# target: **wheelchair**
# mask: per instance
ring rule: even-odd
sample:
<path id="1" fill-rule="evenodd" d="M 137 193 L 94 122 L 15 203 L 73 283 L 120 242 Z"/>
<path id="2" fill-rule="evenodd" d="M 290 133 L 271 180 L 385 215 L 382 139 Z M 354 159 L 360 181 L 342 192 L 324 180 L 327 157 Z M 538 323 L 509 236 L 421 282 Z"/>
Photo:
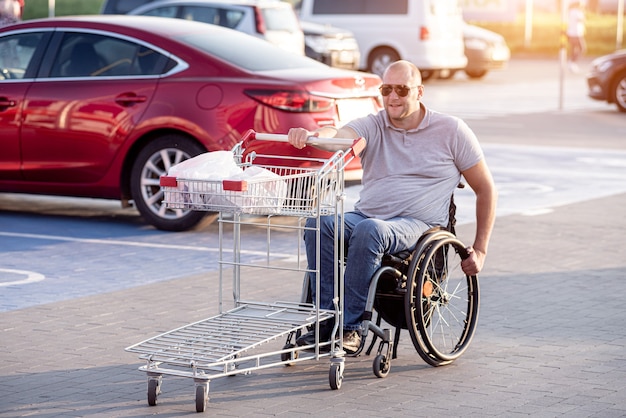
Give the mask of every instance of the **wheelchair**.
<path id="1" fill-rule="evenodd" d="M 471 342 L 475 331 L 479 312 L 479 286 L 478 277 L 465 275 L 460 266 L 461 261 L 468 256 L 467 248 L 455 235 L 455 217 L 456 207 L 452 198 L 450 208 L 450 224 L 446 227 L 435 227 L 428 230 L 421 236 L 413 249 L 396 254 L 385 254 L 380 268 L 376 271 L 371 280 L 365 312 L 362 318 L 361 348 L 351 356 L 358 356 L 363 352 L 369 332 L 374 336 L 365 354 L 369 355 L 380 338 L 373 364 L 373 372 L 378 377 L 384 377 L 390 372 L 391 358 L 397 358 L 397 349 L 402 329 L 407 329 L 417 353 L 428 364 L 435 367 L 450 364 L 463 354 Z M 305 303 L 311 303 L 309 279 L 305 274 L 301 299 Z M 390 328 L 382 328 L 382 321 L 396 329 L 392 340 Z"/>

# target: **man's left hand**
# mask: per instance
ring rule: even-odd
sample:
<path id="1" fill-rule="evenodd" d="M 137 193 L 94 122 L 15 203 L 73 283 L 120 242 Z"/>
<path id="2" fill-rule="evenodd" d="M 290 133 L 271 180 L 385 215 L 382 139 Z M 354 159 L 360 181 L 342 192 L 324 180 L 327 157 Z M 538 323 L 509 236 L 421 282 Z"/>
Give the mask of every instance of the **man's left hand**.
<path id="1" fill-rule="evenodd" d="M 461 262 L 461 267 L 463 271 L 466 275 L 476 275 L 482 270 L 485 260 L 486 254 L 476 250 L 472 247 L 468 247 L 467 250 L 469 256 Z"/>

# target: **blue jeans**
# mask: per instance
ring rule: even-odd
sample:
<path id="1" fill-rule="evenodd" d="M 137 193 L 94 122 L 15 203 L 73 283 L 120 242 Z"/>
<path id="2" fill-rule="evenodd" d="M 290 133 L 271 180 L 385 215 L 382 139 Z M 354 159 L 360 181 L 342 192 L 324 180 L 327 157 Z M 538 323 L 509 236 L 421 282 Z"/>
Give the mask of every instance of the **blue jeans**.
<path id="1" fill-rule="evenodd" d="M 365 308 L 371 279 L 376 271 L 381 265 L 382 256 L 387 253 L 393 254 L 408 249 L 412 249 L 423 232 L 431 226 L 416 219 L 399 217 L 386 220 L 369 218 L 359 212 L 346 212 L 343 218 L 345 227 L 344 232 L 344 242 L 347 247 L 347 259 L 344 275 L 344 330 L 359 330 Z M 334 294 L 334 216 L 322 216 L 320 220 L 320 309 L 334 309 L 332 301 Z M 306 222 L 307 229 L 304 235 L 309 270 L 316 270 L 316 231 L 307 228 L 315 228 L 315 219 L 311 218 Z M 312 273 L 311 281 L 312 295 L 315 302 L 315 278 Z"/>

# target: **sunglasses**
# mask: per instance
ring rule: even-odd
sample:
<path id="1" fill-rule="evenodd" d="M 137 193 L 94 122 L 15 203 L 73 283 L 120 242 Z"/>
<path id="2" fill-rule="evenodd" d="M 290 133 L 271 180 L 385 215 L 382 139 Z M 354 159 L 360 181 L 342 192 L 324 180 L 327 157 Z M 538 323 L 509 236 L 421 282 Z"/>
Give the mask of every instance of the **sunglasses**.
<path id="1" fill-rule="evenodd" d="M 390 95 L 393 90 L 400 97 L 406 97 L 412 89 L 418 86 L 395 85 L 389 84 L 382 84 L 379 89 L 382 96 L 386 96 Z"/>

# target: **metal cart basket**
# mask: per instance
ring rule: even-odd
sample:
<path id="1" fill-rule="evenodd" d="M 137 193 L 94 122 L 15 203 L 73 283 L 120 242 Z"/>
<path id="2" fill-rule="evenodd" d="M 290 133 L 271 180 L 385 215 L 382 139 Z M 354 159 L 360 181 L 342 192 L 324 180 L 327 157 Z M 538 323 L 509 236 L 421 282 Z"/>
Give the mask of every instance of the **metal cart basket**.
<path id="1" fill-rule="evenodd" d="M 320 215 L 333 215 L 337 218 L 343 214 L 344 186 L 344 169 L 364 146 L 364 140 L 311 138 L 309 142 L 340 144 L 347 150 L 335 152 L 328 160 L 321 160 L 246 153 L 249 144 L 255 140 L 286 141 L 287 135 L 259 134 L 249 130 L 233 150 L 233 158 L 244 173 L 254 171 L 259 174 L 241 179 L 205 180 L 167 176 L 160 178 L 166 205 L 175 208 L 219 212 L 219 314 L 161 334 L 126 348 L 127 351 L 138 353 L 147 363 L 138 369 L 148 376 L 148 405 L 156 405 L 161 389 L 163 375 L 194 378 L 196 411 L 203 412 L 207 406 L 210 380 L 220 377 L 244 373 L 265 368 L 330 356 L 329 382 L 332 389 L 339 389 L 343 378 L 344 354 L 341 339 L 343 302 L 338 295 L 343 294 L 343 266 L 338 262 L 335 270 L 336 292 L 333 310 L 319 310 L 319 299 L 313 303 L 276 301 L 272 302 L 246 301 L 241 298 L 241 273 L 250 269 L 282 269 L 319 277 L 319 261 L 315 269 L 309 269 L 300 260 L 300 249 L 297 254 L 295 266 L 276 265 L 272 260 L 270 238 L 275 225 L 271 220 L 287 216 L 292 222 L 282 228 L 291 228 L 295 233 L 299 248 L 306 219 L 315 218 L 318 231 Z M 241 225 L 267 229 L 267 257 L 259 262 L 243 262 L 241 255 Z M 319 331 L 319 322 L 335 317 L 335 328 L 330 342 L 316 341 L 314 346 L 299 347 L 290 343 L 291 337 L 314 327 Z M 232 269 L 233 309 L 223 310 L 223 277 Z M 337 254 L 343 253 L 342 231 L 335 231 L 335 250 Z M 283 337 L 288 342 L 280 349 L 264 349 Z M 342 228 L 342 222 L 335 222 L 336 228 Z M 256 159 L 271 163 L 256 164 Z M 232 244 L 232 253 L 224 247 Z M 317 246 L 319 252 L 319 232 Z"/>

